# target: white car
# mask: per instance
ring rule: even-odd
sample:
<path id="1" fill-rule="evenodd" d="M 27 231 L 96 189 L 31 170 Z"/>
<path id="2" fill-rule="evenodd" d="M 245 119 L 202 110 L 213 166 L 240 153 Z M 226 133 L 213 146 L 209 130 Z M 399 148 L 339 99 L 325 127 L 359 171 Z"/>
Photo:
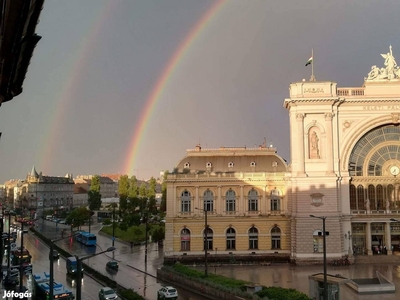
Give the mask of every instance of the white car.
<path id="1" fill-rule="evenodd" d="M 174 299 L 175 300 L 178 298 L 178 293 L 176 289 L 174 287 L 170 286 L 164 286 L 158 291 L 157 295 L 157 299 L 159 300 L 163 300 L 166 299 L 170 300 Z"/>
<path id="2" fill-rule="evenodd" d="M 118 297 L 115 291 L 109 287 L 104 287 L 100 289 L 99 294 L 99 299 L 102 300 L 113 300 L 118 299 Z"/>

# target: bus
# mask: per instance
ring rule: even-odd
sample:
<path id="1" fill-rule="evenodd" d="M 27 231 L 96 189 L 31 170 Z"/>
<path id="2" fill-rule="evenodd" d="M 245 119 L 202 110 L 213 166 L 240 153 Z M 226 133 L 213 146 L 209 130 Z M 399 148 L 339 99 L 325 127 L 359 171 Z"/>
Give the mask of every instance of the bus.
<path id="1" fill-rule="evenodd" d="M 75 297 L 73 293 L 69 290 L 61 283 L 53 282 L 53 299 L 49 299 L 50 289 L 50 274 L 46 272 L 41 273 L 33 274 L 33 291 L 34 297 L 31 299 L 56 300 L 73 300 Z"/>
<path id="2" fill-rule="evenodd" d="M 73 276 L 77 275 L 77 269 L 78 263 L 76 257 L 75 257 L 71 256 L 73 257 L 68 257 L 66 260 L 66 265 L 67 275 L 73 275 Z M 83 267 L 81 270 L 82 278 L 83 276 Z"/>
<path id="3" fill-rule="evenodd" d="M 97 239 L 95 234 L 84 231 L 80 231 L 76 237 L 76 240 L 81 243 L 87 246 L 96 246 Z"/>

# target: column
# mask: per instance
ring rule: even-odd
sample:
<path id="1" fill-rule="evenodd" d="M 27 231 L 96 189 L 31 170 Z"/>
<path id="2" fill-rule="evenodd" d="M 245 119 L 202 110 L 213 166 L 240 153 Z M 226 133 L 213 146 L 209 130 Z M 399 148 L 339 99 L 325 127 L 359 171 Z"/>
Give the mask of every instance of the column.
<path id="1" fill-rule="evenodd" d="M 297 143 L 298 144 L 293 147 L 296 148 L 297 156 L 298 167 L 297 171 L 298 175 L 304 175 L 305 172 L 304 167 L 304 157 L 305 159 L 304 152 L 304 114 L 300 113 L 298 113 L 297 115 L 296 113 L 296 118 L 298 130 L 297 137 Z M 293 148 L 292 151 L 294 151 Z"/>
<path id="2" fill-rule="evenodd" d="M 371 232 L 371 224 L 372 223 L 368 222 L 366 224 L 366 248 L 368 256 L 373 254 L 372 249 Z"/>
<path id="3" fill-rule="evenodd" d="M 244 185 L 240 186 L 240 206 L 238 206 L 242 209 L 239 210 L 239 214 L 241 213 L 245 213 L 246 211 L 245 206 L 246 208 L 244 201 L 244 186 L 242 186 Z"/>
<path id="4" fill-rule="evenodd" d="M 222 214 L 224 214 L 225 210 L 224 207 L 224 203 L 221 193 L 221 186 L 217 186 L 217 195 L 218 199 L 217 197 L 218 202 L 216 203 L 219 203 L 219 208 L 217 208 L 217 213 Z"/>
<path id="5" fill-rule="evenodd" d="M 386 222 L 385 230 L 386 240 L 384 246 L 386 246 L 387 251 L 387 255 L 392 255 L 391 240 L 391 233 L 390 226 L 391 222 Z"/>
<path id="6" fill-rule="evenodd" d="M 195 207 L 196 207 L 200 209 L 201 209 L 205 208 L 200 205 L 199 194 L 199 186 L 195 186 L 195 199 L 194 204 L 195 204 L 193 208 L 192 209 L 193 212 Z M 195 214 L 201 213 L 199 212 L 195 212 Z"/>
<path id="7" fill-rule="evenodd" d="M 327 165 L 326 174 L 333 174 L 333 151 L 332 146 L 333 148 L 332 134 L 333 136 L 332 127 L 332 121 L 334 114 L 330 113 L 325 113 L 326 129 L 326 144 L 325 142 L 326 148 L 326 161 Z"/>

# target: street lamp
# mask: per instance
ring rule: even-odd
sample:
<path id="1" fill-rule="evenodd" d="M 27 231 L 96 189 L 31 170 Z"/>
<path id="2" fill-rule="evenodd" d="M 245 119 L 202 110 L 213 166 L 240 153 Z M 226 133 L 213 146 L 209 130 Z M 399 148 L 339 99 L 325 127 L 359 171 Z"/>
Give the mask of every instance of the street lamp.
<path id="1" fill-rule="evenodd" d="M 310 217 L 315 218 L 321 219 L 323 222 L 323 265 L 324 289 L 324 300 L 328 300 L 327 278 L 327 269 L 326 250 L 326 233 L 325 226 L 326 216 L 318 217 L 319 216 L 310 215 Z"/>
<path id="2" fill-rule="evenodd" d="M 115 250 L 116 248 L 112 246 L 103 251 L 80 258 L 76 255 L 75 255 L 77 262 L 77 277 L 76 296 L 76 300 L 81 300 L 81 287 L 82 281 L 81 283 L 82 277 L 82 261 L 107 252 L 111 252 Z"/>
<path id="3" fill-rule="evenodd" d="M 55 240 L 51 240 L 50 243 L 50 252 L 49 256 L 50 264 L 50 274 L 49 293 L 49 299 L 53 299 L 54 278 L 54 259 L 53 255 L 54 249 L 54 243 L 62 240 L 65 239 L 71 238 L 79 234 L 77 232 L 76 234 L 66 237 L 60 238 Z"/>
<path id="4" fill-rule="evenodd" d="M 205 277 L 209 276 L 208 275 L 208 264 L 207 259 L 208 253 L 208 240 L 207 233 L 208 229 L 207 218 L 207 209 L 200 209 L 196 207 L 194 208 L 203 211 L 205 216 L 205 221 L 204 238 L 204 249 L 205 267 Z"/>

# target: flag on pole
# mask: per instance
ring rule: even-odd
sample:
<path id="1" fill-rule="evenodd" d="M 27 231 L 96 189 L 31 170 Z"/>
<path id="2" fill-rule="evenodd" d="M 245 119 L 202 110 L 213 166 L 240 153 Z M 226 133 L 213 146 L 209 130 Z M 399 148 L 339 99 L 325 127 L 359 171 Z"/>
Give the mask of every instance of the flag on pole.
<path id="1" fill-rule="evenodd" d="M 311 56 L 305 65 L 306 66 L 310 65 L 311 64 L 313 60 L 313 56 Z"/>

